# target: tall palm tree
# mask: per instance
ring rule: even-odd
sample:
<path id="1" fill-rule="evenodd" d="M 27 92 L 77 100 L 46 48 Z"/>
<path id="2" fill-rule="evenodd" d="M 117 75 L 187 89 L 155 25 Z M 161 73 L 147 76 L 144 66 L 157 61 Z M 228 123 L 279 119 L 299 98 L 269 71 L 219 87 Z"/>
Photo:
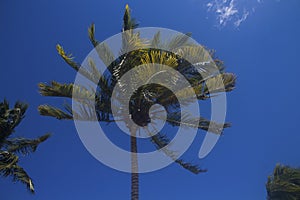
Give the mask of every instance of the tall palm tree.
<path id="1" fill-rule="evenodd" d="M 273 173 L 272 176 L 269 176 L 268 179 L 266 186 L 267 192 L 268 197 L 266 198 L 269 200 L 299 200 L 300 198 L 300 168 L 293 168 L 288 166 L 280 165 L 278 164 L 275 168 Z"/>
<path id="2" fill-rule="evenodd" d="M 5 176 L 3 177 L 11 176 L 14 182 L 18 181 L 26 185 L 30 192 L 34 193 L 34 185 L 32 180 L 23 168 L 19 164 L 19 158 L 17 154 L 27 155 L 32 152 L 35 152 L 39 144 L 43 142 L 51 135 L 47 134 L 35 139 L 20 138 L 22 137 L 12 138 L 12 134 L 14 134 L 16 126 L 21 122 L 25 115 L 24 115 L 27 108 L 27 104 L 17 102 L 11 110 L 9 107 L 9 103 L 5 100 L 2 102 L 0 102 L 0 175 Z"/>
<path id="3" fill-rule="evenodd" d="M 193 118 L 187 113 L 181 114 L 178 102 L 178 98 L 185 99 L 187 104 L 190 96 L 196 93 L 197 100 L 205 100 L 222 91 L 228 92 L 234 89 L 236 79 L 234 74 L 224 72 L 224 67 L 223 62 L 214 57 L 214 52 L 210 50 L 210 54 L 214 59 L 215 63 L 221 74 L 213 74 L 209 66 L 204 65 L 198 66 L 208 75 L 204 77 L 198 73 L 194 66 L 203 61 L 203 57 L 199 57 L 204 51 L 203 47 L 189 43 L 189 34 L 182 36 L 176 36 L 167 43 L 161 40 L 159 31 L 151 40 L 146 40 L 141 38 L 139 32 L 134 30 L 139 26 L 134 19 L 131 17 L 129 8 L 127 4 L 123 18 L 122 41 L 122 49 L 119 57 L 115 58 L 109 47 L 95 39 L 95 27 L 93 23 L 89 29 L 89 38 L 91 42 L 96 49 L 101 59 L 107 66 L 107 70 L 103 76 L 99 76 L 99 72 L 95 66 L 95 63 L 90 62 L 91 69 L 85 69 L 79 64 L 75 62 L 71 54 L 67 54 L 61 46 L 57 44 L 57 50 L 59 54 L 68 65 L 98 86 L 94 99 L 87 88 L 79 85 L 64 83 L 60 83 L 53 81 L 49 84 L 39 83 L 40 92 L 43 96 L 64 97 L 76 99 L 84 104 L 93 105 L 90 101 L 96 101 L 96 111 L 98 122 L 114 122 L 117 120 L 112 115 L 112 110 L 111 99 L 113 90 L 117 83 L 121 90 L 121 92 L 126 93 L 128 88 L 135 84 L 135 80 L 126 80 L 120 82 L 122 76 L 127 72 L 136 66 L 156 64 L 166 65 L 180 72 L 188 80 L 192 87 L 181 89 L 175 94 L 166 88 L 159 85 L 150 84 L 146 84 L 134 92 L 130 100 L 129 105 L 130 116 L 133 121 L 147 132 L 150 137 L 150 141 L 154 144 L 157 149 L 161 149 L 171 142 L 168 136 L 160 132 L 155 135 L 145 127 L 151 120 L 148 113 L 151 106 L 155 104 L 160 104 L 168 111 L 166 122 L 173 126 L 180 126 L 183 121 L 186 126 L 194 126 L 192 122 L 200 121 L 196 128 L 208 131 L 210 126 L 210 131 L 220 134 L 223 129 L 230 126 L 228 123 L 220 124 L 208 120 L 202 117 Z M 136 155 L 138 148 L 136 135 L 139 130 L 128 121 L 125 121 L 127 127 L 131 134 L 130 140 L 131 152 L 133 152 L 131 159 L 131 200 L 138 200 L 139 196 L 139 185 L 138 162 Z M 47 105 L 42 105 L 38 107 L 41 115 L 54 117 L 61 120 L 62 119 L 70 120 L 75 119 L 90 119 L 91 111 L 83 107 L 81 112 L 77 112 L 71 109 L 71 105 L 65 104 L 63 109 Z M 193 164 L 189 163 L 177 158 L 171 150 L 163 149 L 164 153 L 173 159 L 175 163 L 195 174 L 206 171 Z M 149 68 L 145 68 L 140 70 L 136 78 L 142 80 L 151 73 Z M 177 52 L 176 54 L 159 49 L 160 45 L 166 45 L 171 49 Z M 119 112 L 118 120 L 126 119 L 127 113 Z M 193 65 L 182 57 L 188 55 L 194 63 Z M 159 48 L 147 48 L 149 43 Z M 137 49 L 139 50 L 128 51 L 128 49 Z M 177 80 L 171 80 L 176 83 Z"/>

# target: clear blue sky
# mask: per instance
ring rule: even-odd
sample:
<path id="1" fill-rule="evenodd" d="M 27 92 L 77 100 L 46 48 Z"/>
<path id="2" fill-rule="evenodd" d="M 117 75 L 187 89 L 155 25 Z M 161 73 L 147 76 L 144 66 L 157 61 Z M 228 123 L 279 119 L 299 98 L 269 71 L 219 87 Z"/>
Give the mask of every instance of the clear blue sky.
<path id="1" fill-rule="evenodd" d="M 228 104 L 227 121 L 233 122 L 232 128 L 226 129 L 224 135 L 209 156 L 199 162 L 208 172 L 204 174 L 194 175 L 182 169 L 175 164 L 156 172 L 141 175 L 140 184 L 140 200 L 172 200 L 191 199 L 218 200 L 222 199 L 241 200 L 266 199 L 265 183 L 277 162 L 295 166 L 300 166 L 300 132 L 298 128 L 300 116 L 299 66 L 300 40 L 300 0 L 283 1 L 265 0 L 260 3 L 247 0 L 240 1 L 238 7 L 226 7 L 231 11 L 238 10 L 239 15 L 227 11 L 226 25 L 217 19 L 216 11 L 222 4 L 208 11 L 207 1 L 194 0 L 182 1 L 177 0 L 127 1 L 94 1 L 62 0 L 43 1 L 31 0 L 27 1 L 3 0 L 0 3 L 0 59 L 1 63 L 0 84 L 1 91 L 0 99 L 6 98 L 12 103 L 19 99 L 31 104 L 25 119 L 17 129 L 16 136 L 35 137 L 47 132 L 53 133 L 52 137 L 39 147 L 38 151 L 22 161 L 22 165 L 33 178 L 36 185 L 36 195 L 30 195 L 22 184 L 13 184 L 9 178 L 0 178 L 0 199 L 15 200 L 37 200 L 129 199 L 130 193 L 130 175 L 113 170 L 103 165 L 91 156 L 82 144 L 77 134 L 73 123 L 39 116 L 37 106 L 44 103 L 61 104 L 63 100 L 43 97 L 39 95 L 37 86 L 38 82 L 47 82 L 54 80 L 65 82 L 73 82 L 75 74 L 56 53 L 55 45 L 60 42 L 65 48 L 73 53 L 80 62 L 92 48 L 87 37 L 87 28 L 93 21 L 96 25 L 96 34 L 99 41 L 121 31 L 121 21 L 125 5 L 129 2 L 133 16 L 137 18 L 142 27 L 152 26 L 168 28 L 183 32 L 192 32 L 195 39 L 200 43 L 210 48 L 216 49 L 218 57 L 225 61 L 228 71 L 236 73 L 238 78 L 236 90 L 228 95 Z M 247 19 L 238 26 L 234 23 L 247 15 Z M 198 158 L 196 154 L 186 156 L 196 162 Z M 194 143 L 195 149 L 199 148 L 201 136 Z"/>

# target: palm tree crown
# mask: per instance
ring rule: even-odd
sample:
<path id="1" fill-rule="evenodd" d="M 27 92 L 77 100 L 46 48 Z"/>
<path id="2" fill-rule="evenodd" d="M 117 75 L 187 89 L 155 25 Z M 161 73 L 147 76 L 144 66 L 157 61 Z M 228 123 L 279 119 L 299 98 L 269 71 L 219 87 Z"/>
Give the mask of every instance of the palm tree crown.
<path id="1" fill-rule="evenodd" d="M 13 181 L 19 181 L 25 184 L 29 190 L 33 193 L 34 191 L 34 185 L 32 180 L 23 168 L 18 164 L 19 160 L 18 154 L 26 155 L 32 152 L 35 152 L 39 144 L 48 139 L 50 135 L 46 134 L 40 137 L 35 139 L 19 138 L 13 138 L 11 137 L 17 125 L 21 122 L 25 115 L 25 112 L 28 106 L 25 103 L 17 102 L 11 110 L 9 107 L 9 103 L 5 100 L 0 103 L 0 175 L 13 177 Z"/>
<path id="2" fill-rule="evenodd" d="M 95 39 L 95 27 L 93 23 L 88 30 L 90 41 L 97 51 L 99 57 L 107 67 L 106 72 L 102 76 L 96 67 L 94 62 L 90 60 L 88 69 L 82 67 L 79 63 L 75 62 L 71 54 L 67 54 L 61 46 L 57 44 L 57 50 L 59 54 L 68 65 L 85 77 L 93 84 L 98 85 L 94 97 L 89 90 L 85 87 L 71 83 L 60 83 L 53 81 L 49 84 L 39 83 L 40 93 L 45 96 L 62 97 L 72 98 L 84 105 L 93 106 L 95 100 L 96 114 L 99 122 L 113 122 L 117 120 L 124 120 L 129 114 L 132 121 L 140 127 L 144 128 L 150 123 L 149 110 L 154 104 L 159 104 L 163 106 L 167 112 L 166 122 L 173 126 L 185 125 L 204 130 L 209 130 L 217 134 L 221 133 L 223 129 L 230 126 L 228 123 L 220 124 L 211 121 L 202 117 L 193 118 L 189 113 L 182 113 L 179 105 L 178 98 L 183 99 L 184 103 L 188 104 L 190 95 L 195 94 L 199 101 L 208 99 L 221 92 L 228 92 L 234 89 L 236 77 L 231 73 L 225 73 L 223 62 L 215 58 L 213 50 L 208 55 L 204 53 L 208 50 L 201 46 L 193 44 L 189 42 L 190 34 L 176 36 L 168 42 L 161 41 L 160 32 L 150 39 L 141 38 L 140 33 L 134 29 L 139 26 L 131 16 L 129 7 L 127 5 L 123 19 L 121 54 L 116 58 L 109 48 L 105 43 L 101 43 Z M 133 94 L 129 102 L 129 113 L 125 113 L 120 111 L 118 116 L 112 116 L 112 110 L 111 99 L 114 87 L 118 84 L 122 93 L 127 93 L 128 89 L 135 85 L 137 80 L 143 80 L 151 74 L 155 64 L 159 64 L 168 66 L 178 71 L 187 79 L 191 86 L 177 91 L 175 95 L 169 89 L 158 84 L 146 84 L 138 88 Z M 70 105 L 65 105 L 63 109 L 47 105 L 40 105 L 39 110 L 41 115 L 70 120 L 75 119 L 87 120 L 93 118 L 88 106 L 84 106 L 78 111 L 72 110 Z M 196 174 L 206 171 L 196 165 L 186 162 L 181 159 L 177 159 L 172 151 L 164 150 L 164 153 L 170 157 L 182 167 Z M 147 129 L 151 141 L 157 149 L 161 149 L 167 145 L 170 141 L 167 135 L 160 132 L 154 135 Z M 127 127 L 131 133 L 131 152 L 137 152 L 136 133 L 138 130 L 133 128 L 130 122 L 125 121 Z M 121 77 L 129 71 L 137 66 L 142 66 L 146 65 L 148 66 L 140 69 L 134 79 L 121 81 Z M 214 64 L 220 73 L 216 74 L 211 65 L 203 62 L 208 56 L 213 58 Z M 132 171 L 133 176 L 132 181 L 138 182 L 137 172 Z M 161 46 L 167 46 L 172 52 L 162 50 Z M 136 191 L 132 193 L 133 199 L 139 199 Z M 201 68 L 204 74 L 199 74 L 196 68 Z M 171 79 L 175 84 L 179 84 L 177 79 Z M 135 183 L 132 189 L 137 191 L 137 187 Z M 137 160 L 136 159 L 133 163 L 137 169 Z M 158 48 L 146 48 L 150 45 Z M 183 59 L 189 56 L 189 61 Z M 197 127 L 194 125 L 197 120 Z"/>
<path id="3" fill-rule="evenodd" d="M 268 177 L 268 180 L 266 185 L 268 197 L 269 200 L 296 200 L 300 199 L 300 168 L 293 168 L 288 166 L 278 165 L 277 165 L 274 170 L 273 175 Z"/>

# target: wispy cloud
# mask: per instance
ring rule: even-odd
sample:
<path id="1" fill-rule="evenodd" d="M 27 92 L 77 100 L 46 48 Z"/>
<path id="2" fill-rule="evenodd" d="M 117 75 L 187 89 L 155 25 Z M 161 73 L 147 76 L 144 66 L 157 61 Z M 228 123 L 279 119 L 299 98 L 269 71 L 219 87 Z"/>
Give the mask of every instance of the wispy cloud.
<path id="1" fill-rule="evenodd" d="M 260 4 L 263 0 L 255 0 L 257 1 L 249 0 L 211 0 L 207 1 L 206 5 L 208 12 L 213 13 L 217 20 L 218 24 L 218 26 L 222 27 L 230 23 L 232 23 L 235 27 L 239 27 L 243 21 L 244 22 L 247 19 L 249 15 L 255 12 L 255 4 Z M 253 2 L 255 3 L 254 5 Z"/>
<path id="2" fill-rule="evenodd" d="M 234 25 L 237 27 L 239 27 L 242 22 L 244 22 L 247 18 L 249 14 L 249 11 L 244 10 L 244 12 L 241 18 L 234 22 Z"/>

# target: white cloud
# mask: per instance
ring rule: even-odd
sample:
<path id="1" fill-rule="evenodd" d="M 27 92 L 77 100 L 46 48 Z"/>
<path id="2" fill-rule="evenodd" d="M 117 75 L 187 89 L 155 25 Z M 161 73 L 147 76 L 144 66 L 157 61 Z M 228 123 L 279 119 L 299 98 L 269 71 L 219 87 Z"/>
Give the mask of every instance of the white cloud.
<path id="1" fill-rule="evenodd" d="M 243 21 L 244 22 L 249 16 L 249 15 L 255 12 L 255 6 L 258 4 L 262 3 L 262 0 L 255 0 L 257 1 L 249 0 L 207 0 L 206 7 L 207 7 L 207 11 L 214 14 L 217 20 L 218 24 L 219 27 L 223 27 L 228 24 L 230 23 L 234 25 L 235 27 L 239 27 Z"/>
<path id="2" fill-rule="evenodd" d="M 231 0 L 229 6 L 223 5 L 225 6 L 218 6 L 216 10 L 216 12 L 218 15 L 220 25 L 226 25 L 226 24 L 228 20 L 229 19 L 237 13 L 238 13 L 238 11 L 234 6 L 234 0 Z M 226 0 L 223 0 L 223 3 L 226 3 Z"/>
<path id="3" fill-rule="evenodd" d="M 249 14 L 249 12 L 244 10 L 244 13 L 242 17 L 236 21 L 234 23 L 235 26 L 237 27 L 241 26 L 239 25 L 246 20 Z"/>

